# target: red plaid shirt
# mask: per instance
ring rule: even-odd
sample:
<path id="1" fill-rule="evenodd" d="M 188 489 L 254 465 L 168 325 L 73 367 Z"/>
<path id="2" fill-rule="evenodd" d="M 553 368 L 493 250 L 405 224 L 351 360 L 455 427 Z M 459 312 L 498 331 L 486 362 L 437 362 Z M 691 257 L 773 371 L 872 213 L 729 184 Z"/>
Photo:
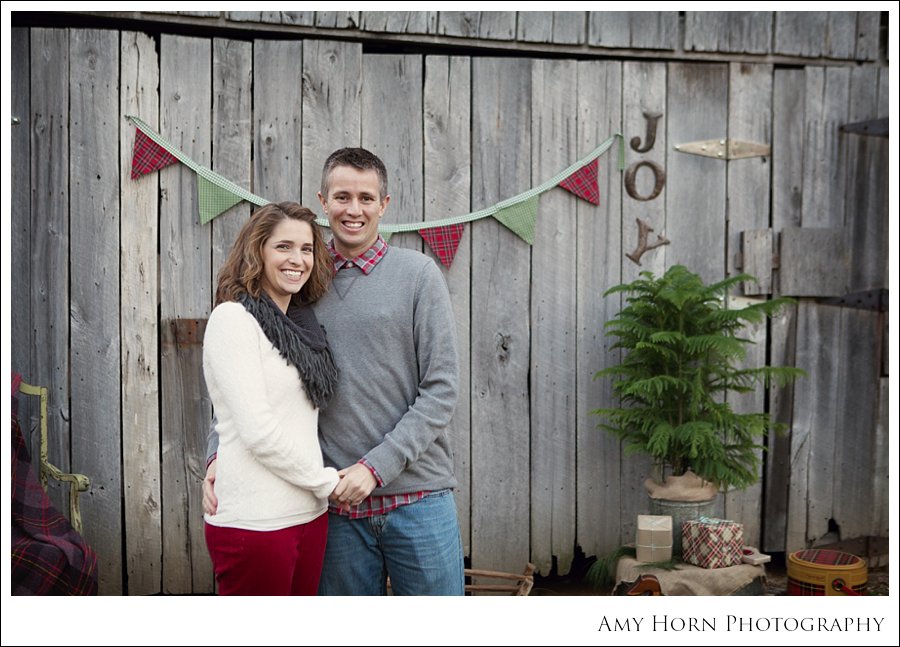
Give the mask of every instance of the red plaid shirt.
<path id="1" fill-rule="evenodd" d="M 332 513 L 348 516 L 353 519 L 364 518 L 385 514 L 402 506 L 410 504 L 420 500 L 429 493 L 427 490 L 415 492 L 391 495 L 370 496 L 358 505 L 351 508 L 349 512 L 343 510 L 333 502 L 329 501 L 329 508 Z M 374 244 L 367 250 L 353 259 L 346 259 L 335 249 L 333 239 L 328 244 L 328 249 L 334 260 L 335 272 L 355 266 L 360 268 L 364 275 L 368 275 L 386 254 L 388 245 L 380 234 Z M 379 487 L 385 485 L 376 469 L 364 458 L 357 462 L 368 468 L 375 478 Z"/>
<path id="2" fill-rule="evenodd" d="M 360 268 L 365 276 L 370 273 L 387 252 L 388 245 L 380 233 L 374 244 L 364 252 L 358 256 L 352 259 L 347 259 L 340 254 L 335 248 L 333 238 L 327 245 L 329 253 L 333 256 L 335 271 L 355 266 Z"/>

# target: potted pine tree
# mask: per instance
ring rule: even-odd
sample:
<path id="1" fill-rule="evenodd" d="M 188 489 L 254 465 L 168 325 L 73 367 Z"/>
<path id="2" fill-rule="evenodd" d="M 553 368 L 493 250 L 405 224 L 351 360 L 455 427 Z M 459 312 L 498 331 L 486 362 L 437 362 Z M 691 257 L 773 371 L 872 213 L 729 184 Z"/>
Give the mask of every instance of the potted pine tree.
<path id="1" fill-rule="evenodd" d="M 786 384 L 804 373 L 795 367 L 740 367 L 751 340 L 739 337 L 744 326 L 771 316 L 791 300 L 783 298 L 757 302 L 737 310 L 726 307 L 725 295 L 738 282 L 753 280 L 749 275 L 737 275 L 709 285 L 682 265 L 675 265 L 658 278 L 644 271 L 637 280 L 610 288 L 604 296 L 623 292 L 626 303 L 616 317 L 607 323 L 607 335 L 618 338 L 612 347 L 625 350 L 622 362 L 597 373 L 594 378 L 610 378 L 621 405 L 593 411 L 602 418 L 599 426 L 623 440 L 626 454 L 643 453 L 653 459 L 655 475 L 646 483 L 651 499 L 651 513 L 673 515 L 673 552 L 680 553 L 680 519 L 693 518 L 712 511 L 710 500 L 721 490 L 747 487 L 758 480 L 760 442 L 767 430 L 774 428 L 766 412 L 734 412 L 728 395 L 752 391 L 760 384 Z M 678 511 L 684 501 L 707 502 L 695 512 Z M 675 512 L 666 510 L 665 501 L 674 502 Z"/>

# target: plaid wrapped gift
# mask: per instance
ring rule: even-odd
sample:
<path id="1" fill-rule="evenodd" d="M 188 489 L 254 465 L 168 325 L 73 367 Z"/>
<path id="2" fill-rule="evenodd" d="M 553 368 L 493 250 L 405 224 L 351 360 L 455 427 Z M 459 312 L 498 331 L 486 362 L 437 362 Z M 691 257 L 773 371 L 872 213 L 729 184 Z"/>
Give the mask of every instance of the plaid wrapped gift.
<path id="1" fill-rule="evenodd" d="M 640 562 L 664 562 L 672 559 L 672 517 L 668 515 L 638 515 L 637 520 L 636 543 L 636 559 Z"/>
<path id="2" fill-rule="evenodd" d="M 743 525 L 733 521 L 704 517 L 694 520 L 686 520 L 682 522 L 683 540 L 683 560 L 688 563 L 710 569 L 726 567 L 741 564 L 742 560 L 743 538 Z"/>

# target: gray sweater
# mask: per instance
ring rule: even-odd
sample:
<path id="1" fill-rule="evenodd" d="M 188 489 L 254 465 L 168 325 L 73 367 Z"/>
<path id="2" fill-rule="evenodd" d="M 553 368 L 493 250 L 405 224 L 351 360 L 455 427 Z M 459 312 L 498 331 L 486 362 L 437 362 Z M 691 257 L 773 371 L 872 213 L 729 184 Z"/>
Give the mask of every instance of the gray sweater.
<path id="1" fill-rule="evenodd" d="M 386 485 L 373 491 L 373 495 L 396 494 L 456 486 L 448 428 L 458 398 L 458 363 L 454 319 L 445 279 L 435 263 L 423 254 L 403 248 L 391 247 L 368 276 L 356 267 L 339 270 L 329 291 L 313 308 L 325 329 L 340 375 L 335 396 L 319 414 L 319 436 L 325 464 L 340 469 L 352 465 L 363 457 L 374 467 Z M 215 432 L 211 430 L 208 454 L 214 453 L 218 444 Z"/>
<path id="2" fill-rule="evenodd" d="M 448 428 L 458 398 L 458 363 L 454 320 L 445 279 L 431 258 L 409 249 L 389 247 L 386 254 L 368 276 L 355 267 L 338 271 L 329 292 L 313 308 L 325 328 L 336 363 L 341 373 L 334 398 L 319 415 L 319 433 L 325 464 L 342 469 L 365 457 L 384 481 L 384 487 L 374 490 L 374 495 L 430 490 L 456 486 Z"/>

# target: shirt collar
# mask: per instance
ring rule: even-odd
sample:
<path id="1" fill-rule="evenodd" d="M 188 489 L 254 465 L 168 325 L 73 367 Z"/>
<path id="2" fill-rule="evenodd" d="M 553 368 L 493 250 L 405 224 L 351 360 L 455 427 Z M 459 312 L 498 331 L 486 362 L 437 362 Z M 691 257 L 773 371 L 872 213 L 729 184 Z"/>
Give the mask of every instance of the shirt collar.
<path id="1" fill-rule="evenodd" d="M 352 259 L 348 259 L 342 256 L 335 248 L 333 239 L 328 242 L 327 247 L 333 259 L 334 263 L 335 272 L 354 266 L 358 267 L 366 276 L 371 272 L 384 256 L 387 251 L 388 246 L 383 237 L 379 234 L 372 246 L 362 253 Z"/>

